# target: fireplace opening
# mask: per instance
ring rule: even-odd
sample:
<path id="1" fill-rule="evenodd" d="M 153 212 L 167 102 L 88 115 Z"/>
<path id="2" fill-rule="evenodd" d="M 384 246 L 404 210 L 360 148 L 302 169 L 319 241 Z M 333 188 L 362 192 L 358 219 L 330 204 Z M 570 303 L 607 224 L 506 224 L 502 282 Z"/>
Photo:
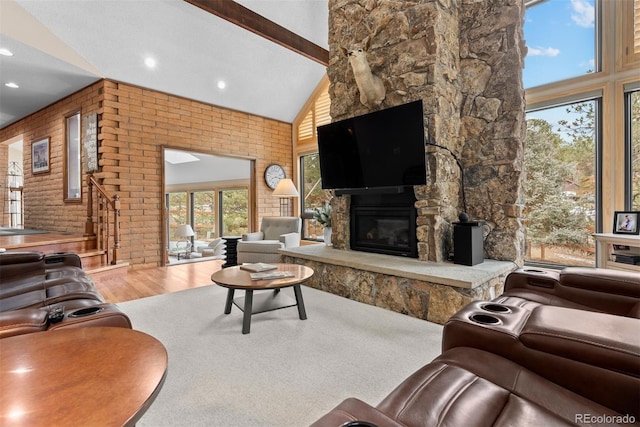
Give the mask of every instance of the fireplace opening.
<path id="1" fill-rule="evenodd" d="M 411 189 L 399 194 L 382 194 L 353 195 L 351 202 L 350 221 L 351 235 L 350 248 L 354 250 L 417 258 L 419 254 L 417 250 L 415 197 Z"/>

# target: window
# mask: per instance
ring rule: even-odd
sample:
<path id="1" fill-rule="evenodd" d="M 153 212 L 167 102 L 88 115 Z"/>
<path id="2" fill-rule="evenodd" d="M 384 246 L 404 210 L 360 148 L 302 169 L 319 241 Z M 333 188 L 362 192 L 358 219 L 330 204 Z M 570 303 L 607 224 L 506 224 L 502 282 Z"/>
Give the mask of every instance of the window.
<path id="1" fill-rule="evenodd" d="M 248 191 L 245 187 L 240 189 L 227 189 L 221 190 L 219 194 L 220 202 L 220 215 L 222 236 L 234 236 L 241 235 L 248 232 Z"/>
<path id="2" fill-rule="evenodd" d="M 313 210 L 330 201 L 331 197 L 330 192 L 321 188 L 320 171 L 317 142 L 317 127 L 331 122 L 330 109 L 330 98 L 328 90 L 329 85 L 328 78 L 325 77 L 307 103 L 294 123 L 294 139 L 296 143 L 294 147 L 294 155 L 299 158 L 298 168 L 300 198 L 299 199 L 302 222 L 302 239 L 323 241 L 323 228 L 312 219 Z"/>
<path id="3" fill-rule="evenodd" d="M 81 174 L 80 121 L 80 113 L 76 113 L 66 118 L 66 143 L 65 152 L 66 176 L 64 189 L 66 201 L 81 201 L 81 189 L 82 185 Z"/>
<path id="4" fill-rule="evenodd" d="M 640 89 L 625 92 L 625 138 L 627 146 L 627 163 L 626 168 L 627 172 L 626 183 L 626 189 L 627 199 L 625 205 L 625 210 L 631 210 L 640 211 Z"/>
<path id="5" fill-rule="evenodd" d="M 525 15 L 524 32 L 528 51 L 525 60 L 525 66 L 523 77 L 525 88 L 534 87 L 586 74 L 600 71 L 599 44 L 596 22 L 599 14 L 594 0 L 549 0 L 545 1 L 528 1 L 531 6 L 527 8 Z"/>
<path id="6" fill-rule="evenodd" d="M 209 241 L 216 237 L 217 237 L 216 231 L 217 227 L 216 226 L 217 218 L 215 200 L 215 191 L 196 191 L 192 193 L 193 203 L 193 229 L 198 239 L 202 240 Z"/>
<path id="7" fill-rule="evenodd" d="M 613 212 L 638 207 L 640 201 L 640 149 L 638 139 L 638 91 L 640 87 L 640 61 L 628 55 L 639 47 L 640 0 L 529 0 L 525 16 L 525 38 L 529 47 L 524 74 L 527 104 L 527 137 L 525 149 L 525 166 L 528 171 L 525 189 L 527 201 L 525 208 L 527 243 L 527 262 L 550 262 L 567 265 L 594 265 L 594 256 L 590 232 L 612 232 Z M 547 185 L 554 191 L 543 199 L 543 191 L 531 187 L 532 182 L 536 185 Z M 558 22 L 564 23 L 565 31 L 548 39 L 544 33 L 557 31 Z M 591 56 L 593 67 L 586 68 L 584 60 Z M 569 178 L 557 193 L 562 176 Z"/>
<path id="8" fill-rule="evenodd" d="M 525 193 L 525 210 L 527 262 L 594 266 L 595 245 L 591 235 L 596 229 L 599 188 L 597 156 L 599 141 L 599 100 L 588 100 L 555 107 L 532 111 L 527 114 L 527 134 L 525 144 L 525 164 L 526 170 Z"/>
<path id="9" fill-rule="evenodd" d="M 168 225 L 169 229 L 169 241 L 177 241 L 182 239 L 182 237 L 177 236 L 176 232 L 179 225 L 189 224 L 188 219 L 189 218 L 188 211 L 188 200 L 186 192 L 173 192 L 168 194 L 167 195 L 167 206 L 169 217 Z"/>
<path id="10" fill-rule="evenodd" d="M 323 240 L 323 227 L 312 219 L 314 209 L 321 207 L 324 203 L 328 203 L 330 199 L 330 193 L 326 190 L 322 190 L 321 183 L 319 157 L 318 153 L 312 153 L 300 157 L 300 175 L 302 184 L 300 190 L 302 226 L 302 238 L 310 240 Z"/>

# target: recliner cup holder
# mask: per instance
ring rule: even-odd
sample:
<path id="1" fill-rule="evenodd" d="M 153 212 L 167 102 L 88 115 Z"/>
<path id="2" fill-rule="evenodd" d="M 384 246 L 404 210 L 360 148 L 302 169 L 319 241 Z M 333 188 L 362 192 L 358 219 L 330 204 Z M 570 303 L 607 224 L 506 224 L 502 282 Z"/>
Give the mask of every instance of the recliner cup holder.
<path id="1" fill-rule="evenodd" d="M 68 317 L 74 318 L 83 317 L 95 314 L 99 312 L 103 309 L 102 307 L 92 306 L 94 307 L 89 307 L 80 309 L 73 312 L 68 315 Z"/>
<path id="2" fill-rule="evenodd" d="M 481 305 L 482 309 L 490 312 L 499 313 L 512 313 L 512 310 L 508 307 L 504 305 L 492 303 L 491 303 Z"/>
<path id="3" fill-rule="evenodd" d="M 492 315 L 487 314 L 475 313 L 468 318 L 473 322 L 485 325 L 497 325 L 502 323 L 500 319 Z"/>

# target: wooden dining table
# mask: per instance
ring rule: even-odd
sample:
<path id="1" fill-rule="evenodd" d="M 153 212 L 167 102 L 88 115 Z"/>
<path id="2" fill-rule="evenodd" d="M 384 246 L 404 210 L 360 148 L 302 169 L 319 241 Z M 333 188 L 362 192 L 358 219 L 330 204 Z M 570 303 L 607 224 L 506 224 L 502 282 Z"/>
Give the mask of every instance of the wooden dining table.
<path id="1" fill-rule="evenodd" d="M 168 360 L 166 349 L 158 340 L 142 332 L 125 328 L 107 327 L 81 327 L 25 334 L 0 340 L 0 425 L 15 426 L 70 426 L 74 425 L 99 426 L 133 426 L 149 407 L 159 393 L 165 378 Z"/>

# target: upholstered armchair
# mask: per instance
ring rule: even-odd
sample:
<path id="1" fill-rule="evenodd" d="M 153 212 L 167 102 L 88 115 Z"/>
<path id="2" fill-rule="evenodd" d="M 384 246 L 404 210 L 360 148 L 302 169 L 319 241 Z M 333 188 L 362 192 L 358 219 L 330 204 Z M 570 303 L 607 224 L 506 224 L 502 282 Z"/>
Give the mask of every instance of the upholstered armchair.
<path id="1" fill-rule="evenodd" d="M 300 246 L 301 219 L 296 217 L 265 217 L 262 219 L 260 231 L 242 235 L 242 239 L 238 242 L 237 249 L 237 254 L 238 264 L 262 262 L 271 263 L 281 262 L 281 256 L 278 252 L 279 249 Z"/>
<path id="2" fill-rule="evenodd" d="M 195 248 L 196 248 L 195 252 L 191 253 L 191 257 L 212 257 L 215 259 L 224 259 L 226 252 L 226 247 L 225 242 L 223 238 L 218 237 L 205 244 L 205 242 L 201 242 L 201 244 L 196 243 Z"/>

